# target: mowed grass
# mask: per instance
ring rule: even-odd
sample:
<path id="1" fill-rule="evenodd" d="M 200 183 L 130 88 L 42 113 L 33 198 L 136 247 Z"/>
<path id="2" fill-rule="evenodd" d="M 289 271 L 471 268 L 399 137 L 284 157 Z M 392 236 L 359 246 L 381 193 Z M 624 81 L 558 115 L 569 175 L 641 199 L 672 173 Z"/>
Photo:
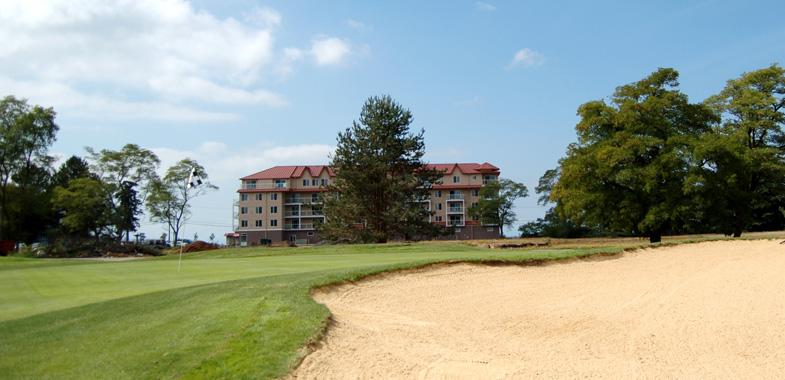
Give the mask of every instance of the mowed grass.
<path id="1" fill-rule="evenodd" d="M 595 242 L 584 247 L 496 250 L 460 243 L 434 243 L 288 248 L 264 248 L 230 249 L 187 255 L 183 258 L 181 272 L 177 272 L 177 256 L 120 262 L 72 260 L 0 258 L 0 378 L 102 378 L 273 378 L 286 374 L 306 352 L 304 348 L 319 338 L 327 323 L 330 311 L 310 299 L 311 288 L 338 282 L 356 280 L 374 273 L 451 261 L 536 262 L 618 252 L 646 242 L 639 240 L 617 244 L 610 240 L 602 244 Z M 674 242 L 695 240 L 686 237 Z"/>

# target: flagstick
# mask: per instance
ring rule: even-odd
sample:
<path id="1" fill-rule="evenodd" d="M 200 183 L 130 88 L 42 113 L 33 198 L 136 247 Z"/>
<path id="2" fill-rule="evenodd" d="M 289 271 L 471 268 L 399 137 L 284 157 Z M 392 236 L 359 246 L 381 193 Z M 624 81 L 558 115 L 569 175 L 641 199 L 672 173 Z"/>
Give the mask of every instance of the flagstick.
<path id="1" fill-rule="evenodd" d="M 183 250 L 183 246 L 181 244 L 180 249 L 180 250 L 178 262 L 178 274 L 180 271 L 181 267 L 181 263 Z"/>
<path id="2" fill-rule="evenodd" d="M 193 180 L 196 175 L 196 169 L 192 168 L 189 176 L 186 183 L 185 196 L 187 200 L 187 193 L 190 188 L 197 186 L 193 184 Z M 178 261 L 178 274 L 181 270 L 181 263 L 183 251 L 183 246 L 184 245 L 180 244 L 180 249 Z M 201 185 L 201 179 L 197 179 L 199 185 Z M 175 244 L 178 244 L 176 238 L 175 240 Z"/>

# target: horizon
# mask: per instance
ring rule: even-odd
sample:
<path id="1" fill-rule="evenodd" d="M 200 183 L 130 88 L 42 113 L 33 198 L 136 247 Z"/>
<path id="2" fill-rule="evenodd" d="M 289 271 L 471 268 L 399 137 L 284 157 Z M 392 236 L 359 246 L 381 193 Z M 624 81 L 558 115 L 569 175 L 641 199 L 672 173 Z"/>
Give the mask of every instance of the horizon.
<path id="1" fill-rule="evenodd" d="M 163 160 L 159 172 L 186 156 L 201 163 L 220 190 L 194 201 L 192 221 L 185 225 L 181 237 L 206 239 L 214 232 L 218 241 L 232 229 L 232 205 L 241 177 L 274 166 L 328 164 L 337 133 L 350 126 L 368 96 L 388 94 L 414 114 L 412 131 L 425 130 L 426 162 L 488 162 L 500 168 L 501 176 L 526 184 L 531 195 L 516 202 L 517 226 L 541 217 L 546 209 L 537 205 L 534 189 L 541 174 L 554 167 L 574 140 L 578 105 L 611 96 L 616 87 L 639 80 L 662 66 L 680 71 L 680 88 L 694 103 L 720 91 L 728 79 L 785 60 L 785 28 L 779 20 L 785 4 L 774 1 L 739 3 L 727 1 L 700 1 L 633 4 L 604 1 L 590 4 L 575 1 L 565 5 L 494 1 L 365 3 L 355 2 L 318 3 L 244 0 L 228 4 L 208 1 L 168 0 L 109 5 L 95 0 L 74 5 L 66 1 L 0 3 L 0 33 L 8 43 L 0 49 L 0 82 L 5 94 L 28 98 L 30 103 L 53 108 L 58 113 L 59 137 L 49 153 L 63 158 L 86 155 L 84 148 L 117 149 L 130 142 L 152 150 Z M 140 231 L 155 239 L 167 228 L 143 217 Z"/>

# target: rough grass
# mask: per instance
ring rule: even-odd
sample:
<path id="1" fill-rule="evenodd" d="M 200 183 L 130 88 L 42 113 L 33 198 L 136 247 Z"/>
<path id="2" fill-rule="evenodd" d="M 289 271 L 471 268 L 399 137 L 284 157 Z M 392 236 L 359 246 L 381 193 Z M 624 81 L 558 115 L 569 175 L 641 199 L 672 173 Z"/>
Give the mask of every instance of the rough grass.
<path id="1" fill-rule="evenodd" d="M 118 262 L 71 260 L 0 258 L 0 378 L 133 378 L 273 378 L 286 374 L 300 359 L 306 346 L 322 335 L 330 312 L 310 298 L 310 291 L 316 287 L 346 281 L 354 281 L 369 275 L 397 269 L 413 268 L 440 262 L 476 261 L 492 263 L 509 262 L 537 264 L 554 260 L 615 253 L 647 244 L 643 241 L 606 240 L 580 243 L 572 241 L 543 249 L 516 249 L 494 250 L 458 243 L 434 243 L 288 248 L 229 249 L 191 254 L 184 257 L 181 272 L 177 273 L 177 256 Z M 675 243 L 717 238 L 717 236 L 670 240 Z M 781 238 L 782 234 L 750 236 L 754 238 Z"/>

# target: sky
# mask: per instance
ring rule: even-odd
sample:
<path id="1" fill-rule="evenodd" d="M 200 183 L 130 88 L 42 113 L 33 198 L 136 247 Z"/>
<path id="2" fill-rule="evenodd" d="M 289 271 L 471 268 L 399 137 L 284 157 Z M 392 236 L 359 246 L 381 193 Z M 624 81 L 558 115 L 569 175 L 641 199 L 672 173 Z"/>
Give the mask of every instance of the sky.
<path id="1" fill-rule="evenodd" d="M 84 148 L 117 149 L 130 142 L 152 150 L 162 159 L 161 171 L 186 156 L 201 162 L 218 190 L 194 201 L 192 219 L 183 229 L 182 236 L 206 239 L 213 233 L 220 242 L 232 228 L 232 204 L 242 177 L 275 165 L 326 164 L 337 134 L 358 118 L 363 102 L 372 95 L 390 95 L 414 114 L 413 130 L 424 129 L 428 162 L 489 162 L 501 168 L 502 176 L 526 184 L 532 195 L 515 203 L 520 224 L 543 216 L 545 209 L 536 204 L 535 185 L 545 170 L 556 167 L 568 144 L 575 141 L 576 110 L 581 103 L 609 97 L 617 86 L 638 80 L 662 66 L 679 70 L 681 89 L 696 103 L 721 90 L 727 80 L 774 63 L 785 64 L 785 1 L 385 1 L 366 1 L 50 0 L 0 1 L 0 96 L 13 95 L 56 110 L 60 131 L 50 153 L 60 157 L 85 154 Z M 157 238 L 166 228 L 143 217 L 140 231 Z"/>

